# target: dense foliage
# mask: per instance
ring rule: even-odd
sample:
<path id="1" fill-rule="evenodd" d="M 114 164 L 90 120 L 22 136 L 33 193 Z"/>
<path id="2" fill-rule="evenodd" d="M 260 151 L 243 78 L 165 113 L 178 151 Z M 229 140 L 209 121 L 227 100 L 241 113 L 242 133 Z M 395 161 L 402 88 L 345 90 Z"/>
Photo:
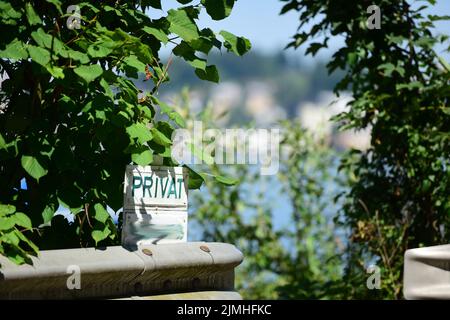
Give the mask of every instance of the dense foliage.
<path id="1" fill-rule="evenodd" d="M 27 260 L 27 252 L 37 252 L 37 249 L 107 244 L 118 240 L 116 227 L 106 209 L 118 210 L 122 206 L 124 169 L 127 164 L 149 165 L 157 161 L 171 166 L 171 134 L 175 126 L 183 126 L 183 119 L 174 111 L 159 103 L 156 96 L 159 86 L 168 79 L 169 62 L 164 66 L 158 55 L 162 45 L 171 44 L 175 55 L 180 56 L 190 64 L 199 78 L 217 82 L 219 77 L 216 67 L 207 63 L 207 54 L 214 48 L 228 50 L 240 56 L 250 49 L 249 41 L 225 31 L 215 32 L 208 28 L 200 30 L 195 22 L 203 9 L 215 20 L 225 19 L 230 13 L 235 0 L 203 1 L 191 5 L 191 0 L 179 0 L 181 7 L 161 12 L 161 0 L 123 1 L 88 1 L 80 2 L 55 0 L 37 1 L 0 1 L 0 59 L 0 72 L 2 79 L 0 101 L 0 252 L 19 264 Z M 71 211 L 75 222 L 70 224 L 61 216 L 53 217 L 60 204 Z M 139 91 L 131 78 L 136 78 L 142 73 L 147 81 L 144 92 Z M 201 175 L 193 173 L 191 188 L 199 187 L 202 181 Z M 164 117 L 154 118 L 157 112 L 163 113 Z"/>
<path id="2" fill-rule="evenodd" d="M 352 233 L 348 248 L 345 276 L 342 280 L 341 292 L 345 298 L 362 298 L 366 297 L 401 298 L 403 259 L 404 251 L 409 248 L 446 243 L 450 242 L 450 133 L 450 65 L 433 50 L 436 44 L 443 43 L 448 51 L 448 35 L 433 35 L 433 23 L 438 20 L 449 20 L 448 16 L 425 15 L 426 4 L 400 0 L 386 0 L 376 1 L 381 13 L 381 29 L 368 28 L 368 18 L 374 13 L 366 11 L 371 1 L 362 0 L 352 1 L 351 5 L 345 0 L 284 0 L 285 4 L 282 13 L 295 10 L 300 13 L 300 28 L 289 46 L 298 47 L 305 43 L 307 47 L 306 52 L 314 55 L 322 48 L 326 48 L 329 37 L 340 36 L 343 40 L 343 46 L 335 52 L 328 66 L 330 73 L 339 68 L 345 70 L 345 76 L 335 89 L 336 93 L 348 89 L 354 95 L 348 110 L 335 118 L 343 130 L 371 127 L 372 132 L 371 147 L 365 152 L 352 151 L 343 159 L 341 168 L 349 173 L 350 190 L 342 195 L 345 200 L 339 221 L 351 229 Z M 376 263 L 381 269 L 381 290 L 369 290 L 364 286 L 367 276 L 365 269 L 369 263 Z M 436 0 L 427 0 L 428 4 L 434 4 Z"/>

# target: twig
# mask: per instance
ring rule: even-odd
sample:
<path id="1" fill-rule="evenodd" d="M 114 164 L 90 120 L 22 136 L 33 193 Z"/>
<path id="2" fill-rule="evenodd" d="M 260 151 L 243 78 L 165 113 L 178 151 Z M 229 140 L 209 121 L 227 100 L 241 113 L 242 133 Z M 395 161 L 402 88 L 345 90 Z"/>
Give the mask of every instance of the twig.
<path id="1" fill-rule="evenodd" d="M 91 228 L 93 228 L 91 223 L 90 220 L 88 210 L 89 206 L 90 205 L 86 203 L 84 207 L 85 211 L 85 213 L 88 223 Z"/>

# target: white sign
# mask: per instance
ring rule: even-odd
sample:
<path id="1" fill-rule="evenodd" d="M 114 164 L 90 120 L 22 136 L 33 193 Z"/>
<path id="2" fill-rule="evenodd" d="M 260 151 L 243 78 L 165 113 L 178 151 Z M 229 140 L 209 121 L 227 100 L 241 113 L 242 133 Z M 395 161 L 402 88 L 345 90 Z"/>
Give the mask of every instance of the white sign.
<path id="1" fill-rule="evenodd" d="M 150 244 L 183 242 L 187 242 L 187 218 L 188 198 L 187 191 L 188 173 L 186 168 L 180 167 L 148 166 L 146 167 L 128 165 L 126 169 L 124 191 L 124 199 L 122 239 L 122 244 L 126 247 L 135 247 L 141 244 Z"/>
<path id="2" fill-rule="evenodd" d="M 169 211 L 164 210 L 160 211 L 146 211 L 144 214 L 137 212 L 124 211 L 125 217 L 122 232 L 122 243 L 129 247 L 138 246 L 142 244 L 174 243 L 187 241 L 187 212 L 179 211 Z"/>

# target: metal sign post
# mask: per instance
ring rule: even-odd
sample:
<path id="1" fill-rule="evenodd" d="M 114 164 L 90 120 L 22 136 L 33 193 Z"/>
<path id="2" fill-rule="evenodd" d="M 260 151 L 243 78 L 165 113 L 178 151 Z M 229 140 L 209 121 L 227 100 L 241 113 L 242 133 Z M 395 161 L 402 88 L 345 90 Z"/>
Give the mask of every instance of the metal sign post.
<path id="1" fill-rule="evenodd" d="M 187 191 L 188 173 L 186 168 L 182 167 L 148 166 L 144 167 L 140 166 L 128 165 L 125 173 L 123 219 L 122 240 L 122 246 L 130 248 L 135 248 L 142 244 L 153 244 L 187 242 L 187 220 L 188 196 Z"/>

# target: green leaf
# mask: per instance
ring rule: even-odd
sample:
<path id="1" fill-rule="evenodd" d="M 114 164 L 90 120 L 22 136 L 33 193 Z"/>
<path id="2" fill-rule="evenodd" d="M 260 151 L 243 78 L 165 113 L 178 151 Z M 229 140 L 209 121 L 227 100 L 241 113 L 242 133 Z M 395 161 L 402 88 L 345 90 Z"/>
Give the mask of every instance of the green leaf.
<path id="1" fill-rule="evenodd" d="M 102 204 L 98 203 L 97 202 L 94 206 L 94 218 L 98 221 L 104 224 L 110 217 L 109 213 L 107 211 Z"/>
<path id="2" fill-rule="evenodd" d="M 409 83 L 396 84 L 396 90 L 408 89 L 409 90 L 419 89 L 423 87 L 423 85 L 421 82 L 417 81 L 413 81 Z"/>
<path id="3" fill-rule="evenodd" d="M 433 21 L 450 20 L 450 15 L 428 15 L 428 18 L 432 21 Z"/>
<path id="4" fill-rule="evenodd" d="M 14 20 L 21 18 L 22 15 L 21 12 L 17 11 L 12 7 L 10 3 L 2 1 L 0 2 L 1 18 L 4 20 L 2 21 L 8 24 L 14 25 L 18 24 Z M 8 18 L 6 22 L 5 19 Z M 8 20 L 11 19 L 13 20 Z"/>
<path id="5" fill-rule="evenodd" d="M 35 11 L 31 3 L 26 3 L 25 8 L 27 19 L 30 25 L 32 25 L 41 24 L 42 22 L 39 16 Z"/>
<path id="6" fill-rule="evenodd" d="M 282 8 L 279 14 L 282 15 L 291 10 L 297 10 L 299 3 L 296 1 L 293 1 L 289 2 L 285 5 Z"/>
<path id="7" fill-rule="evenodd" d="M 91 235 L 97 246 L 98 242 L 99 242 L 107 238 L 108 236 L 111 232 L 109 228 L 107 227 L 106 227 L 102 230 L 93 230 L 91 233 Z"/>
<path id="8" fill-rule="evenodd" d="M 108 47 L 104 46 L 100 44 L 94 44 L 89 46 L 87 51 L 90 56 L 94 58 L 102 58 L 108 56 L 112 51 L 112 49 Z"/>
<path id="9" fill-rule="evenodd" d="M 186 127 L 186 125 L 185 121 L 182 116 L 178 113 L 174 111 L 169 114 L 169 118 L 175 122 L 179 127 L 184 128 Z"/>
<path id="10" fill-rule="evenodd" d="M 446 71 L 446 72 L 450 72 L 450 64 L 441 56 L 437 56 L 439 61 Z"/>
<path id="11" fill-rule="evenodd" d="M 166 112 L 161 110 L 164 113 L 168 115 L 169 119 L 173 120 L 179 127 L 183 128 L 187 125 L 186 124 L 183 118 L 178 112 L 174 111 L 169 112 L 171 111 Z"/>
<path id="12" fill-rule="evenodd" d="M 179 113 L 173 110 L 174 109 L 162 101 L 153 96 L 152 97 L 153 102 L 157 104 L 160 108 L 161 113 L 168 115 L 169 119 L 173 120 L 178 126 L 183 127 L 186 125 L 184 120 Z"/>
<path id="13" fill-rule="evenodd" d="M 16 39 L 13 40 L 13 41 L 6 46 L 5 50 L 0 51 L 0 57 L 5 58 L 7 58 L 17 60 L 24 59 L 28 58 L 28 53 L 26 49 L 26 46 L 20 41 Z"/>
<path id="14" fill-rule="evenodd" d="M 1 134 L 0 132 L 0 149 L 5 149 L 7 148 L 7 144 L 2 135 Z"/>
<path id="15" fill-rule="evenodd" d="M 21 157 L 21 164 L 24 169 L 28 174 L 34 178 L 39 181 L 40 178 L 44 176 L 48 173 L 48 170 L 45 168 L 43 166 L 38 160 L 38 159 L 32 156 L 27 156 L 25 155 Z"/>
<path id="16" fill-rule="evenodd" d="M 47 48 L 48 49 L 53 50 L 54 54 L 59 54 L 67 58 L 68 57 L 65 48 L 64 44 L 57 38 L 48 33 L 47 33 L 41 28 L 37 29 L 39 30 L 31 32 L 31 37 L 34 39 L 38 46 Z"/>
<path id="17" fill-rule="evenodd" d="M 75 73 L 82 78 L 88 83 L 89 83 L 94 80 L 98 77 L 103 73 L 101 66 L 97 64 L 92 64 L 94 65 L 84 66 L 85 65 L 75 68 L 74 71 Z"/>
<path id="18" fill-rule="evenodd" d="M 195 55 L 195 51 L 184 41 L 181 42 L 181 43 L 174 48 L 173 53 L 176 55 L 181 57 L 186 61 L 193 67 L 198 69 L 205 70 L 207 64 L 205 59 L 200 58 Z"/>
<path id="19" fill-rule="evenodd" d="M 137 148 L 136 147 L 136 152 L 132 154 L 132 161 L 138 165 L 145 166 L 150 164 L 153 160 L 153 156 L 152 152 L 147 148 L 149 147 L 142 146 Z"/>
<path id="20" fill-rule="evenodd" d="M 126 130 L 131 139 L 137 138 L 137 140 L 140 144 L 144 144 L 146 142 L 151 140 L 153 136 L 152 135 L 149 128 L 147 128 L 144 124 L 140 123 L 136 123 L 126 128 Z"/>
<path id="21" fill-rule="evenodd" d="M 1 217 L 0 215 L 0 230 L 8 230 L 14 227 L 15 223 L 14 218 L 12 217 Z"/>
<path id="22" fill-rule="evenodd" d="M 16 224 L 25 228 L 30 229 L 32 228 L 32 223 L 29 217 L 23 213 L 21 212 L 16 212 L 14 215 L 14 220 Z"/>
<path id="23" fill-rule="evenodd" d="M 31 59 L 37 63 L 45 67 L 50 61 L 50 52 L 46 49 L 41 47 L 31 46 L 31 44 L 28 48 L 28 52 L 30 56 Z"/>
<path id="24" fill-rule="evenodd" d="M 202 185 L 205 180 L 205 178 L 202 174 L 197 172 L 188 166 L 184 166 L 188 168 L 188 173 L 189 177 L 188 182 L 188 188 L 191 189 L 199 189 Z"/>
<path id="25" fill-rule="evenodd" d="M 202 0 L 201 2 L 205 7 L 207 12 L 211 17 L 212 19 L 217 20 L 221 20 L 229 16 L 232 10 L 235 0 Z"/>
<path id="26" fill-rule="evenodd" d="M 106 113 L 104 110 L 95 110 L 95 118 L 102 121 L 103 122 L 105 122 L 107 120 Z"/>
<path id="27" fill-rule="evenodd" d="M 189 17 L 186 11 L 182 9 L 176 10 L 172 9 L 168 11 L 168 15 L 167 19 L 170 23 L 169 31 L 180 36 L 183 39 L 188 42 L 194 39 L 199 37 L 199 32 L 197 27 L 193 20 Z"/>
<path id="28" fill-rule="evenodd" d="M 228 186 L 237 184 L 240 181 L 237 179 L 225 176 L 211 174 L 207 173 L 203 173 L 203 175 L 209 176 L 213 177 L 216 181 L 220 183 Z"/>
<path id="29" fill-rule="evenodd" d="M 39 251 L 38 247 L 30 240 L 21 232 L 17 230 L 14 231 L 14 232 L 16 236 L 29 245 L 32 250 L 37 254 Z"/>
<path id="30" fill-rule="evenodd" d="M 251 49 L 251 44 L 249 40 L 243 37 L 238 37 L 233 34 L 226 31 L 222 31 L 221 30 L 220 35 L 224 38 L 225 42 L 224 44 L 226 48 L 234 53 L 239 56 L 243 55 Z"/>
<path id="31" fill-rule="evenodd" d="M 135 55 L 133 55 L 128 57 L 123 60 L 123 63 L 132 68 L 136 69 L 136 71 L 141 72 L 145 72 L 145 69 L 146 65 L 140 61 L 139 60 Z"/>
<path id="32" fill-rule="evenodd" d="M 17 247 L 19 245 L 20 239 L 17 235 L 14 229 L 13 231 L 6 233 L 0 238 L 0 240 L 2 240 L 12 245 Z"/>
<path id="33" fill-rule="evenodd" d="M 196 68 L 195 73 L 199 78 L 203 80 L 207 80 L 213 82 L 218 83 L 220 79 L 219 76 L 218 70 L 217 70 L 216 66 L 212 65 L 206 67 L 205 70 L 197 69 Z"/>
<path id="34" fill-rule="evenodd" d="M 68 59 L 69 58 L 70 58 L 78 61 L 83 64 L 85 64 L 89 62 L 90 60 L 89 56 L 86 54 L 78 51 L 72 50 L 67 50 Z"/>
<path id="35" fill-rule="evenodd" d="M 44 209 L 42 213 L 43 221 L 44 225 L 45 224 L 51 221 L 56 211 L 54 207 L 50 205 L 47 205 Z"/>
<path id="36" fill-rule="evenodd" d="M 10 205 L 0 204 L 0 215 L 6 215 L 14 213 L 16 211 L 16 207 L 12 205 Z"/>
<path id="37" fill-rule="evenodd" d="M 398 65 L 396 66 L 391 63 L 384 63 L 386 64 L 382 64 L 377 68 L 380 70 L 384 70 L 384 75 L 388 77 L 391 77 L 392 73 L 395 71 L 401 76 L 403 77 L 405 72 L 405 70 L 402 66 Z"/>
<path id="38" fill-rule="evenodd" d="M 8 253 L 8 259 L 17 265 L 20 265 L 25 263 L 26 261 L 26 257 L 25 259 L 24 254 L 19 251 L 20 252 L 15 251 L 17 252 L 12 252 Z"/>
<path id="39" fill-rule="evenodd" d="M 199 58 L 194 58 L 196 59 L 188 60 L 186 61 L 193 67 L 197 69 L 204 70 L 206 70 L 205 69 L 207 65 L 206 60 Z"/>
<path id="40" fill-rule="evenodd" d="M 190 41 L 189 44 L 193 50 L 203 52 L 201 53 L 207 54 L 210 52 L 213 46 L 214 45 L 220 49 L 221 43 L 221 42 L 214 38 L 211 40 L 207 38 L 203 37 L 200 37 L 200 38 Z"/>
<path id="41" fill-rule="evenodd" d="M 54 77 L 57 78 L 62 79 L 64 78 L 64 74 L 63 69 L 58 67 L 54 66 L 47 65 L 46 68 L 49 73 Z"/>
<path id="42" fill-rule="evenodd" d="M 189 143 L 188 146 L 190 149 L 193 155 L 203 163 L 205 163 L 208 165 L 213 165 L 215 161 L 215 159 L 209 154 L 207 152 L 204 148 L 200 149 L 196 147 L 194 143 Z"/>
<path id="43" fill-rule="evenodd" d="M 388 77 L 390 77 L 392 73 L 395 69 L 395 65 L 394 65 L 391 63 L 385 63 L 378 66 L 378 70 L 384 70 L 384 75 Z"/>
<path id="44" fill-rule="evenodd" d="M 67 184 L 57 190 L 57 194 L 59 203 L 63 206 L 69 209 L 73 212 L 76 212 L 82 209 L 84 206 L 82 191 L 76 184 Z"/>
<path id="45" fill-rule="evenodd" d="M 100 84 L 104 90 L 106 95 L 112 99 L 114 98 L 114 94 L 110 86 L 106 80 L 102 78 L 100 81 Z"/>
<path id="46" fill-rule="evenodd" d="M 147 26 L 145 26 L 142 30 L 148 34 L 153 35 L 156 39 L 160 41 L 164 44 L 167 44 L 169 40 L 168 37 L 162 30 L 154 28 Z"/>
<path id="47" fill-rule="evenodd" d="M 171 144 L 171 139 L 167 138 L 163 133 L 156 128 L 152 127 L 154 128 L 151 128 L 151 132 L 153 135 L 153 140 L 158 144 L 164 146 L 170 146 Z"/>

